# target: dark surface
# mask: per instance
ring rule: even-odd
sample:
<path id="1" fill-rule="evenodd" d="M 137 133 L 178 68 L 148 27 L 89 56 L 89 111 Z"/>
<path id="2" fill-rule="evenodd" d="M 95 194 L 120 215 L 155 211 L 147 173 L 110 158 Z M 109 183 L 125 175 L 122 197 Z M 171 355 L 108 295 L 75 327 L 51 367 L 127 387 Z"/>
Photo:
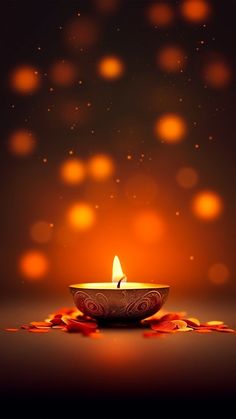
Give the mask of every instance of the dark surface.
<path id="1" fill-rule="evenodd" d="M 233 402 L 235 395 L 235 335 L 223 333 L 202 334 L 192 333 L 178 333 L 161 338 L 145 339 L 141 328 L 102 328 L 102 339 L 85 338 L 78 334 L 68 334 L 56 329 L 50 333 L 37 335 L 24 331 L 13 333 L 1 332 L 1 391 L 2 399 L 1 410 L 5 412 L 3 418 L 97 418 L 177 418 L 181 417 L 196 418 L 233 418 Z M 59 306 L 55 303 L 6 305 L 2 310 L 1 317 L 6 319 L 3 327 L 9 327 L 35 320 L 42 320 L 51 311 Z M 172 308 L 188 308 L 188 314 L 199 316 L 203 320 L 221 319 L 233 326 L 233 305 L 197 307 L 187 303 Z"/>

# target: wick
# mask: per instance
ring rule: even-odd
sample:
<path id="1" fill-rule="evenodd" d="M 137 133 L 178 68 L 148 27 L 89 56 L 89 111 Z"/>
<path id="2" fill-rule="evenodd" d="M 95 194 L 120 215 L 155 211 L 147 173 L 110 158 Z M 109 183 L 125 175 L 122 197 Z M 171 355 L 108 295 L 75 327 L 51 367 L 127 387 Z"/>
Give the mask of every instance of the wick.
<path id="1" fill-rule="evenodd" d="M 118 282 L 117 284 L 117 288 L 121 288 L 120 287 L 122 280 L 123 280 L 127 277 L 125 275 L 122 277 L 121 278 Z"/>

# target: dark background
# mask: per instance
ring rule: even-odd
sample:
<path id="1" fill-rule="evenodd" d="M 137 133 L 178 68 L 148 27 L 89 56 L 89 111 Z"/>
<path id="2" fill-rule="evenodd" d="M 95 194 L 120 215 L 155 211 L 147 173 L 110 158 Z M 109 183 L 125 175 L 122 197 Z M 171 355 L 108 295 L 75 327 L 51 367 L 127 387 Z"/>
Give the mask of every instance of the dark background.
<path id="1" fill-rule="evenodd" d="M 210 2 L 212 12 L 205 24 L 194 24 L 182 18 L 180 12 L 181 2 L 170 2 L 175 14 L 174 22 L 166 27 L 152 27 L 145 16 L 149 2 L 136 1 L 118 2 L 114 13 L 102 13 L 94 1 L 75 2 L 53 1 L 45 2 L 9 1 L 4 3 L 1 29 L 2 73 L 2 120 L 1 163 L 3 187 L 2 192 L 2 289 L 12 294 L 64 293 L 68 283 L 87 281 L 110 281 L 111 264 L 114 254 L 118 254 L 130 280 L 167 282 L 174 287 L 176 295 L 186 293 L 191 296 L 193 292 L 213 296 L 225 294 L 230 296 L 235 289 L 235 268 L 233 247 L 235 220 L 234 178 L 235 168 L 234 111 L 233 75 L 225 87 L 217 88 L 206 85 L 202 77 L 204 67 L 214 55 L 221 58 L 233 73 L 234 61 L 234 2 Z M 115 171 L 113 178 L 101 183 L 88 180 L 77 186 L 64 185 L 59 176 L 59 167 L 72 149 L 73 155 L 85 161 L 96 153 L 105 153 L 113 159 Z M 64 227 L 67 209 L 76 201 L 85 201 L 94 206 L 98 205 L 96 225 L 84 234 L 70 232 L 59 240 L 60 232 Z M 137 212 L 152 208 L 160 214 L 166 225 L 165 235 L 159 241 L 149 244 L 138 240 L 132 229 L 132 222 Z M 155 137 L 153 128 L 155 119 L 168 112 L 177 113 L 185 119 L 188 128 L 186 139 L 178 144 L 164 144 Z M 65 41 L 68 26 L 73 19 L 90 18 L 98 25 L 100 35 L 93 46 L 72 49 Z M 209 222 L 196 218 L 189 207 L 196 192 L 208 189 L 219 194 L 224 204 L 224 210 L 220 217 Z M 15 68 L 23 64 L 33 65 L 41 75 L 41 87 L 31 94 L 22 95 L 11 89 L 9 78 Z M 39 250 L 48 258 L 50 269 L 39 281 L 29 282 L 19 268 L 20 256 L 31 249 Z M 171 44 L 178 45 L 186 52 L 186 64 L 182 73 L 166 73 L 157 67 L 156 56 L 161 47 Z M 11 133 L 22 128 L 32 131 L 38 141 L 33 155 L 22 157 L 10 153 L 8 143 Z M 64 59 L 71 61 L 78 69 L 78 79 L 69 87 L 58 87 L 50 78 L 50 69 L 54 62 Z M 125 65 L 125 73 L 120 79 L 111 81 L 102 79 L 97 73 L 97 61 L 106 54 L 120 56 Z M 71 130 L 71 124 L 63 120 L 63 106 L 72 100 L 79 103 L 91 103 L 86 120 L 78 123 Z M 29 233 L 31 225 L 41 220 L 54 224 L 51 242 L 44 244 L 34 243 Z M 176 173 L 182 166 L 191 166 L 198 173 L 199 183 L 191 189 L 183 189 L 176 182 Z M 223 263 L 229 271 L 225 282 L 221 284 L 212 283 L 207 272 L 214 263 Z M 140 174 L 148 177 L 145 185 L 135 186 L 138 199 L 132 200 L 127 192 L 127 181 Z M 145 188 L 153 181 L 158 193 L 150 200 L 145 198 Z"/>
<path id="2" fill-rule="evenodd" d="M 233 69 L 235 65 L 235 5 L 233 1 L 209 1 L 213 13 L 204 23 L 194 24 L 183 18 L 180 13 L 181 1 L 169 1 L 175 16 L 172 24 L 165 27 L 153 27 L 145 16 L 150 1 L 119 0 L 113 12 L 103 13 L 96 1 L 9 1 L 2 2 L 0 35 L 1 49 L 1 165 L 2 175 L 1 210 L 1 275 L 2 317 L 5 328 L 42 318 L 59 305 L 71 305 L 71 300 L 67 288 L 70 283 L 86 281 L 110 281 L 113 256 L 118 253 L 128 280 L 167 283 L 172 285 L 168 309 L 187 309 L 197 317 L 202 315 L 207 320 L 218 317 L 229 322 L 234 322 L 235 268 L 234 240 L 235 233 L 235 118 Z M 234 336 L 197 336 L 188 341 L 189 336 L 179 336 L 156 347 L 157 342 L 144 343 L 140 333 L 108 330 L 105 341 L 101 344 L 73 336 L 69 344 L 60 336 L 42 336 L 43 341 L 36 341 L 37 336 L 3 336 L 3 348 L 6 358 L 2 360 L 5 418 L 31 417 L 35 418 L 146 417 L 231 418 L 234 394 L 235 363 L 233 352 Z M 88 179 L 82 184 L 72 187 L 63 183 L 59 175 L 60 166 L 71 154 L 85 162 L 96 153 L 104 153 L 112 158 L 115 168 L 114 176 L 101 183 Z M 153 129 L 155 119 L 168 112 L 180 114 L 187 123 L 186 140 L 177 144 L 166 144 L 157 139 Z M 133 219 L 148 208 L 161 215 L 166 227 L 164 236 L 153 243 L 142 242 L 133 231 Z M 73 19 L 90 18 L 99 26 L 99 36 L 91 47 L 71 48 L 66 41 L 66 29 Z M 81 201 L 98 207 L 96 225 L 85 233 L 75 232 L 66 227 L 66 214 L 71 204 Z M 203 190 L 215 191 L 221 198 L 225 208 L 218 218 L 208 222 L 196 217 L 191 210 L 191 203 L 196 193 Z M 31 94 L 22 95 L 11 89 L 10 76 L 16 67 L 23 64 L 33 65 L 41 75 L 40 88 Z M 179 45 L 185 52 L 186 62 L 183 72 L 165 73 L 156 64 L 156 56 L 161 47 L 169 44 Z M 25 275 L 18 264 L 22 256 L 32 249 L 40 252 L 48 259 L 49 271 L 35 281 Z M 9 148 L 9 139 L 12 132 L 23 128 L 32 131 L 38 141 L 34 153 L 25 157 L 16 156 Z M 205 65 L 216 55 L 232 72 L 230 81 L 219 89 L 206 84 L 203 77 Z M 106 54 L 120 56 L 125 65 L 124 76 L 117 80 L 107 81 L 98 76 L 96 64 Z M 77 80 L 67 87 L 58 86 L 50 79 L 50 69 L 55 61 L 67 59 L 79 70 Z M 45 244 L 35 243 L 30 235 L 30 227 L 40 219 L 53 224 L 51 240 Z M 193 188 L 183 189 L 176 183 L 176 173 L 183 166 L 193 167 L 200 179 Z M 87 117 L 78 123 L 64 118 L 64 105 L 73 101 L 86 107 Z M 216 263 L 224 264 L 228 273 L 221 283 L 209 279 L 209 268 Z M 137 175 L 146 176 L 146 185 L 136 185 L 137 201 L 132 200 L 127 192 L 127 183 Z M 150 200 L 145 191 L 153 181 L 158 193 Z M 114 349 L 118 340 L 116 356 L 121 353 L 117 367 L 115 357 L 108 362 L 109 355 Z"/>

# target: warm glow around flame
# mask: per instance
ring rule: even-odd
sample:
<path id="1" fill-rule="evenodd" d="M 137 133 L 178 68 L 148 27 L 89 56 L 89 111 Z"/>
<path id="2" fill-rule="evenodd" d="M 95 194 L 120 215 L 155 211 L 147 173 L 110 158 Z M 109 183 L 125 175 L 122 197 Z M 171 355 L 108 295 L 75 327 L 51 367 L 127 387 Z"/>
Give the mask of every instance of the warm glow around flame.
<path id="1" fill-rule="evenodd" d="M 126 281 L 126 277 L 123 272 L 122 269 L 118 256 L 115 256 L 113 261 L 112 278 L 112 282 L 117 282 L 123 277 L 125 278 L 122 280 Z"/>

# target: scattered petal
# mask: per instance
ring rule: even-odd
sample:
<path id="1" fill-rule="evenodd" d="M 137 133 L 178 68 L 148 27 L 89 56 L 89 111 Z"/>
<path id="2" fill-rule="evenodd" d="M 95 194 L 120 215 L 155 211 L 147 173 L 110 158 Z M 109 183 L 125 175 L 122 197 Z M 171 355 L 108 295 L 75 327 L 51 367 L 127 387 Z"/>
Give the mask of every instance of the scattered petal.
<path id="1" fill-rule="evenodd" d="M 94 332 L 97 328 L 97 324 L 94 322 L 82 322 L 75 320 L 72 319 L 68 320 L 67 318 L 66 330 L 70 333 L 81 333 L 86 336 L 89 335 Z"/>
<path id="2" fill-rule="evenodd" d="M 196 318 L 186 318 L 188 319 L 184 319 L 187 323 L 189 326 L 200 326 L 200 320 Z"/>
<path id="3" fill-rule="evenodd" d="M 59 326 L 63 324 L 64 324 L 62 320 L 61 321 L 61 317 L 55 317 L 51 319 L 50 322 L 52 325 L 53 326 Z"/>
<path id="4" fill-rule="evenodd" d="M 225 323 L 223 321 L 219 321 L 213 320 L 215 321 L 209 321 L 205 323 L 206 325 L 211 326 L 215 326 L 222 325 Z"/>
<path id="5" fill-rule="evenodd" d="M 32 322 L 31 321 L 30 325 L 35 326 L 37 328 L 41 328 L 50 327 L 52 326 L 50 322 L 45 322 L 47 321 L 43 322 L 36 321 Z"/>
<path id="6" fill-rule="evenodd" d="M 234 329 L 228 328 L 217 328 L 219 329 L 215 329 L 219 332 L 234 333 L 236 333 L 236 331 Z"/>
<path id="7" fill-rule="evenodd" d="M 188 327 L 184 327 L 186 328 L 180 328 L 174 331 L 179 332 L 188 332 L 193 330 L 195 329 Z"/>
<path id="8" fill-rule="evenodd" d="M 167 321 L 164 321 L 158 322 L 155 321 L 151 323 L 151 328 L 156 331 L 158 332 L 171 333 L 176 327 L 176 325 L 171 322 Z"/>
<path id="9" fill-rule="evenodd" d="M 187 328 L 187 322 L 183 320 L 171 320 L 171 324 L 172 323 L 179 329 L 183 329 Z"/>

